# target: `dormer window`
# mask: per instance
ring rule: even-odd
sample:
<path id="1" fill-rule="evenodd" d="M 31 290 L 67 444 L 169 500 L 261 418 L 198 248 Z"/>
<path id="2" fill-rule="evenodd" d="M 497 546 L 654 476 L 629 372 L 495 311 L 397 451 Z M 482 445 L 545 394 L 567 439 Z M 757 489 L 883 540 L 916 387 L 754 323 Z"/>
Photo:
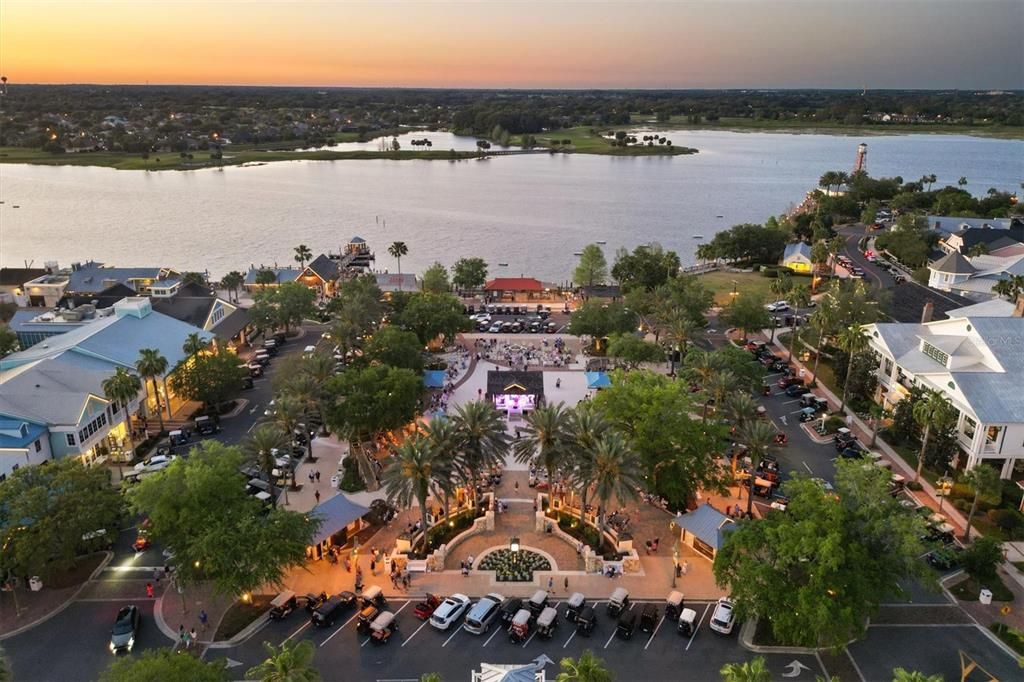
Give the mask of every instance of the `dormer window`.
<path id="1" fill-rule="evenodd" d="M 922 341 L 922 352 L 927 356 L 944 366 L 948 366 L 949 358 L 948 354 L 926 341 Z"/>

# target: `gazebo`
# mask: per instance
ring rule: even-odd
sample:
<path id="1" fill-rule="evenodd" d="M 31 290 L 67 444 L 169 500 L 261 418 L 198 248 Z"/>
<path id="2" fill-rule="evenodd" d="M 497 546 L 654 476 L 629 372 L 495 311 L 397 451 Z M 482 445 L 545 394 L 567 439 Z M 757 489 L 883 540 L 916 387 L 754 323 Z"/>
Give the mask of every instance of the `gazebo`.
<path id="1" fill-rule="evenodd" d="M 499 412 L 504 412 L 509 419 L 516 418 L 531 412 L 544 402 L 543 372 L 521 371 L 492 371 L 487 372 L 487 397 Z"/>

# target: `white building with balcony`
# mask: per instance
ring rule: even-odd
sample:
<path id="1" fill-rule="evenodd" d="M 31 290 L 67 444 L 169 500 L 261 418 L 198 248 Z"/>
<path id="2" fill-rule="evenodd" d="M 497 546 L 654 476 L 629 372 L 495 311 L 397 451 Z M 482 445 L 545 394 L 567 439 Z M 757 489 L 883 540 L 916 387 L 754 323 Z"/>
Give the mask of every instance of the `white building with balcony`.
<path id="1" fill-rule="evenodd" d="M 1008 317 L 960 317 L 921 324 L 879 323 L 864 326 L 872 349 L 881 357 L 877 373 L 883 406 L 889 407 L 910 395 L 910 388 L 915 386 L 941 392 L 958 412 L 956 432 L 959 445 L 967 457 L 966 468 L 972 468 L 983 459 L 999 462 L 1003 478 L 1010 478 L 1018 461 L 1024 459 L 1024 320 L 1019 315 Z"/>
<path id="2" fill-rule="evenodd" d="M 957 411 L 956 438 L 967 459 L 966 466 L 970 469 L 984 459 L 999 463 L 1002 477 L 1010 478 L 1018 461 L 1024 460 L 1024 320 L 1017 311 L 1015 316 L 960 316 L 920 325 L 882 323 L 865 326 L 871 349 L 880 355 L 878 375 L 883 404 L 887 407 L 909 395 L 912 386 L 935 390 L 943 394 Z"/>

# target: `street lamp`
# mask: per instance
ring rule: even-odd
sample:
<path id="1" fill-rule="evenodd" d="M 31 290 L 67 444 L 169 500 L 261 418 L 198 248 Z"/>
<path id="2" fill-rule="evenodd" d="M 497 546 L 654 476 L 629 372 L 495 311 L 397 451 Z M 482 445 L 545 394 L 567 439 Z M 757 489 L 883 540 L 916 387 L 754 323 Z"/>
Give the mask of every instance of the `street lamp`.
<path id="1" fill-rule="evenodd" d="M 938 511 L 941 513 L 945 497 L 948 496 L 952 488 L 953 483 L 952 478 L 946 475 L 937 480 L 938 486 L 936 492 L 939 497 L 939 504 Z"/>
<path id="2" fill-rule="evenodd" d="M 520 548 L 520 542 L 518 537 L 514 536 L 510 538 L 510 544 L 509 546 L 512 556 L 513 563 L 518 563 L 518 559 Z"/>

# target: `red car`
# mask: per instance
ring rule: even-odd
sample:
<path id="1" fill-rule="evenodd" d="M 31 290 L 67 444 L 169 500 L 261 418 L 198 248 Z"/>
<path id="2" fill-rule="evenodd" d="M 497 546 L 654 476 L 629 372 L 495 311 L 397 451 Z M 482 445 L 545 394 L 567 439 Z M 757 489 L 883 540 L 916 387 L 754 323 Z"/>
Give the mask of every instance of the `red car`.
<path id="1" fill-rule="evenodd" d="M 791 376 L 789 377 L 784 377 L 777 382 L 778 386 L 783 389 L 789 388 L 789 386 L 801 384 L 804 382 L 803 378 L 796 376 Z"/>
<path id="2" fill-rule="evenodd" d="M 433 594 L 428 593 L 424 601 L 417 604 L 414 610 L 414 615 L 421 620 L 427 621 L 436 609 L 442 603 L 443 598 Z"/>

